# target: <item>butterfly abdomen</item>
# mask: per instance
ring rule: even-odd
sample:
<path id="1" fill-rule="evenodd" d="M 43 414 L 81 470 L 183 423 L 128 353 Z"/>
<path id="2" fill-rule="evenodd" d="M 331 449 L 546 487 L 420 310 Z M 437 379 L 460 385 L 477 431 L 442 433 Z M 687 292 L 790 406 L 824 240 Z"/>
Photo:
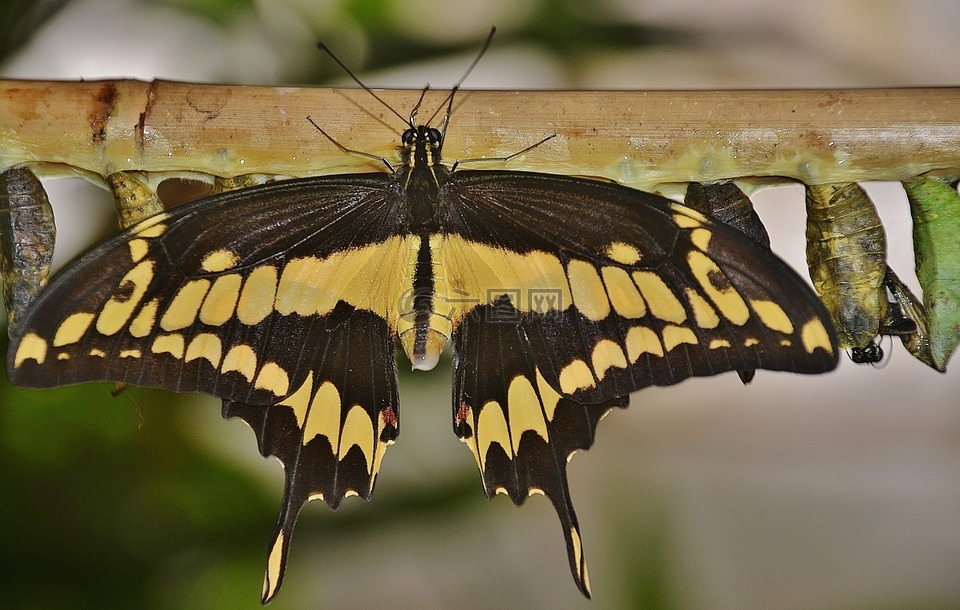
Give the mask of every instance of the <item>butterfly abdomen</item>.
<path id="1" fill-rule="evenodd" d="M 420 240 L 412 275 L 412 286 L 410 298 L 405 300 L 399 315 L 400 341 L 412 365 L 415 370 L 433 370 L 451 334 L 450 319 L 435 312 L 435 301 L 437 300 L 435 276 L 438 271 L 438 266 L 434 260 L 430 235 L 422 235 Z"/>

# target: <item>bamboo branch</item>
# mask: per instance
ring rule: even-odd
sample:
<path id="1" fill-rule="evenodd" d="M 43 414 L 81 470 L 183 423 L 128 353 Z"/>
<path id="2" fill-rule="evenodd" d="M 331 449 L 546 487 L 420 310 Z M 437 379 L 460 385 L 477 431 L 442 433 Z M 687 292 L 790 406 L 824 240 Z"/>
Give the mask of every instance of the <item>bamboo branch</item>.
<path id="1" fill-rule="evenodd" d="M 738 91 L 463 91 L 458 93 L 444 149 L 445 160 L 509 155 L 554 132 L 558 136 L 507 163 L 513 169 L 605 177 L 644 189 L 663 183 L 771 176 L 797 179 L 809 184 L 878 180 L 903 180 L 929 171 L 948 176 L 960 176 L 960 88 Z M 362 90 L 209 85 L 164 81 L 117 80 L 80 82 L 0 81 L 0 170 L 30 162 L 41 175 L 76 173 L 96 179 L 122 170 L 193 176 L 209 179 L 255 173 L 302 176 L 351 171 L 383 171 L 382 163 L 341 152 L 305 119 L 309 115 L 344 146 L 396 160 L 402 122 Z M 378 90 L 377 94 L 404 116 L 415 106 L 420 90 Z M 422 122 L 443 106 L 446 91 L 429 91 L 417 119 Z"/>

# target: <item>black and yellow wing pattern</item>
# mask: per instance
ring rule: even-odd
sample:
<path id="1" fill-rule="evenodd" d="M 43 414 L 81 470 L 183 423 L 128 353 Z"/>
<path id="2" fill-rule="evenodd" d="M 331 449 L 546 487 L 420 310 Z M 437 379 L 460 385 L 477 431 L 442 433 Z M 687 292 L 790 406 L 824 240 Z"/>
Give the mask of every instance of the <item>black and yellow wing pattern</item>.
<path id="1" fill-rule="evenodd" d="M 836 333 L 814 292 L 779 258 L 740 233 L 670 200 L 610 183 L 550 175 L 502 171 L 453 171 L 439 163 L 442 133 L 430 127 L 413 125 L 404 135 L 404 163 L 391 172 L 298 179 L 220 194 L 160 213 L 97 246 L 54 278 L 18 325 L 6 363 L 13 383 L 40 388 L 99 379 L 220 396 L 225 417 L 242 417 L 254 430 L 263 456 L 274 455 L 284 464 L 286 483 L 280 516 L 270 547 L 262 600 L 270 601 L 279 588 L 294 523 L 304 502 L 319 498 L 335 509 L 346 496 L 370 497 L 384 452 L 400 432 L 395 353 L 398 343 L 416 369 L 432 369 L 448 341 L 454 350 L 453 426 L 476 458 L 487 496 L 505 492 L 518 505 L 534 492 L 548 496 L 561 518 L 572 573 L 581 591 L 590 594 L 581 538 L 566 479 L 566 463 L 574 452 L 591 446 L 599 420 L 613 407 L 625 407 L 633 390 L 731 370 L 768 369 L 818 374 L 836 367 Z"/>

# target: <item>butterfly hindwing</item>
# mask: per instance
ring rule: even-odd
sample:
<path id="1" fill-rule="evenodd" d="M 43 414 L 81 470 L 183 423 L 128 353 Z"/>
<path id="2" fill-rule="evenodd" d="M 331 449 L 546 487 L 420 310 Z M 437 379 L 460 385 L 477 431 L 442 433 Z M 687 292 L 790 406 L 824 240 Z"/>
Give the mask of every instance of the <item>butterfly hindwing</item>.
<path id="1" fill-rule="evenodd" d="M 509 303 L 499 302 L 474 310 L 459 326 L 453 338 L 457 360 L 454 383 L 454 430 L 473 454 L 481 473 L 487 498 L 502 492 L 520 506 L 530 494 L 541 493 L 551 500 L 561 521 L 571 569 L 579 588 L 589 597 L 590 588 L 579 528 L 567 482 L 566 463 L 576 450 L 589 448 L 593 443 L 597 423 L 610 408 L 627 406 L 627 396 L 598 404 L 581 403 L 562 396 L 546 381 L 538 365 L 537 348 L 528 339 L 518 311 L 513 322 L 495 317 L 511 312 Z"/>
<path id="2" fill-rule="evenodd" d="M 300 509 L 309 500 L 320 499 L 335 509 L 344 497 L 355 495 L 369 499 L 387 445 L 395 440 L 399 432 L 399 412 L 393 339 L 384 320 L 369 312 L 357 311 L 341 302 L 332 313 L 317 322 L 321 343 L 313 369 L 299 388 L 279 403 L 266 408 L 224 401 L 224 417 L 241 417 L 255 430 L 263 456 L 277 456 L 285 468 L 285 489 L 280 515 L 270 548 L 262 599 L 271 600 L 280 586 L 293 529 Z"/>

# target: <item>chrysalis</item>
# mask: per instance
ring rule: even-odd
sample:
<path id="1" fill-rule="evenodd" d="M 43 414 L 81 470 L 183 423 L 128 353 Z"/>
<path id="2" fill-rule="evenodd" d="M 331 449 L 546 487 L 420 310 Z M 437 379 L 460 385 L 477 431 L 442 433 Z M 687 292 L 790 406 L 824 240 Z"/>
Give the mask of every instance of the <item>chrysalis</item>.
<path id="1" fill-rule="evenodd" d="M 43 186 L 30 169 L 18 166 L 0 174 L 0 271 L 3 283 L 3 295 L 8 321 L 8 332 L 12 333 L 18 320 L 34 300 L 49 278 L 56 231 L 52 210 Z"/>
<path id="2" fill-rule="evenodd" d="M 874 340 L 880 332 L 881 320 L 886 319 L 889 307 L 883 284 L 887 268 L 885 233 L 875 208 L 863 189 L 855 183 L 848 184 L 810 185 L 806 187 L 807 229 L 807 259 L 811 280 L 836 325 L 841 347 L 852 348 L 854 361 L 864 362 L 877 361 L 882 354 L 877 351 Z"/>
<path id="3" fill-rule="evenodd" d="M 920 176 L 903 183 L 910 203 L 913 222 L 913 234 L 916 262 L 916 273 L 922 289 L 924 306 L 929 324 L 930 350 L 935 369 L 943 370 L 960 341 L 960 197 L 955 187 L 934 178 Z"/>

